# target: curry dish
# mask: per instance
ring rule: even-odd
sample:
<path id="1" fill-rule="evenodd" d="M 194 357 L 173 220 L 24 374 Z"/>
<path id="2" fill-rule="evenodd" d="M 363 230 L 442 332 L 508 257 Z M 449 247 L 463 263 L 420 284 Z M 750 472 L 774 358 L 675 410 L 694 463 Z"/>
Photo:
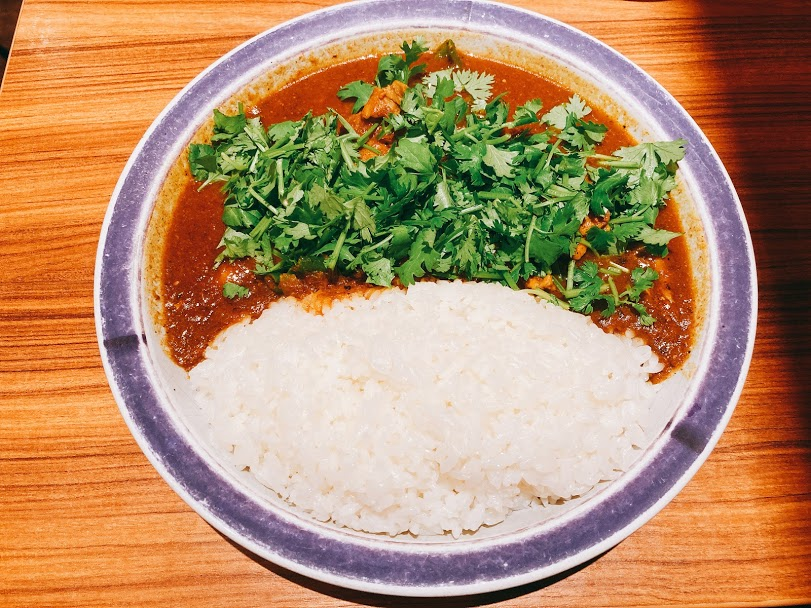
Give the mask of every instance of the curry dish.
<path id="1" fill-rule="evenodd" d="M 299 299 L 316 294 L 320 303 L 375 287 L 367 283 L 363 272 L 340 273 L 332 270 L 291 269 L 278 275 L 254 273 L 255 263 L 251 258 L 218 261 L 225 226 L 222 219 L 225 196 L 217 183 L 201 189 L 199 182 L 190 179 L 175 209 L 165 241 L 162 284 L 167 348 L 173 359 L 187 371 L 203 360 L 206 348 L 223 329 L 246 317 L 257 318 L 271 303 L 288 295 Z M 633 312 L 621 307 L 607 318 L 597 309 L 589 314 L 606 332 L 631 332 L 650 346 L 666 367 L 651 379 L 658 382 L 680 367 L 689 355 L 693 340 L 694 297 L 691 271 L 684 238 L 673 238 L 664 257 L 653 256 L 641 245 L 612 256 L 599 255 L 593 251 L 580 251 L 577 260 L 599 259 L 602 264 L 611 262 L 626 269 L 651 267 L 660 277 L 640 298 L 655 323 L 642 324 Z M 396 111 L 402 92 L 395 88 L 378 88 L 361 110 L 353 114 L 353 101 L 339 99 L 335 93 L 348 82 L 365 79 L 372 81 L 380 58 L 368 57 L 324 68 L 276 91 L 259 104 L 246 110 L 246 116 L 259 117 L 264 125 L 299 119 L 307 113 L 321 114 L 335 108 L 360 134 L 386 112 Z M 514 106 L 539 97 L 546 109 L 567 102 L 574 92 L 536 74 L 484 58 L 464 56 L 465 69 L 493 75 L 492 91 Z M 609 116 L 594 107 L 591 117 L 609 128 L 596 150 L 607 155 L 621 147 L 636 145 L 632 137 Z M 657 215 L 656 228 L 678 233 L 683 232 L 676 205 L 672 202 Z M 453 63 L 450 58 L 425 53 L 426 73 L 446 69 Z M 248 288 L 249 296 L 229 299 L 222 293 L 226 282 Z M 557 289 L 550 281 L 534 278 L 521 281 L 520 288 L 542 287 L 554 295 Z M 385 154 L 391 144 L 391 139 L 371 137 L 367 147 Z M 617 291 L 628 288 L 628 273 L 614 277 Z M 600 217 L 588 220 L 599 225 Z"/>

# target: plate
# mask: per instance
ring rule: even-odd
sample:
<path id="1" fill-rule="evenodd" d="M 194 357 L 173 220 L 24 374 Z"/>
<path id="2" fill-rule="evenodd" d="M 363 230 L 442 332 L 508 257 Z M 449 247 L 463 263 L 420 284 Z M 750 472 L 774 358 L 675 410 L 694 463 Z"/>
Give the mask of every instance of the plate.
<path id="1" fill-rule="evenodd" d="M 739 200 L 723 165 L 700 129 L 673 97 L 633 63 L 599 41 L 571 27 L 538 14 L 490 2 L 462 0 L 374 0 L 344 4 L 306 15 L 259 35 L 220 59 L 185 87 L 154 122 L 133 153 L 118 182 L 103 225 L 96 265 L 95 307 L 97 331 L 104 367 L 120 410 L 141 449 L 172 488 L 211 525 L 244 548 L 283 567 L 324 582 L 370 592 L 416 596 L 466 595 L 508 588 L 559 574 L 603 553 L 645 523 L 677 494 L 708 456 L 730 418 L 744 382 L 754 343 L 757 295 L 753 249 Z M 222 463 L 204 439 L 205 422 L 198 417 L 182 371 L 170 363 L 160 347 L 160 330 L 151 322 L 147 236 L 160 212 L 155 203 L 179 155 L 213 111 L 238 94 L 259 95 L 277 79 L 306 63 L 306 58 L 328 55 L 339 49 L 360 55 L 387 40 L 415 33 L 431 38 L 451 33 L 463 48 L 542 70 L 583 86 L 617 112 L 636 134 L 690 141 L 682 168 L 679 201 L 685 203 L 694 272 L 701 296 L 697 344 L 683 372 L 668 381 L 662 396 L 660 432 L 635 465 L 615 482 L 564 509 L 539 516 L 517 517 L 465 538 L 394 539 L 344 530 L 311 520 L 263 492 Z"/>

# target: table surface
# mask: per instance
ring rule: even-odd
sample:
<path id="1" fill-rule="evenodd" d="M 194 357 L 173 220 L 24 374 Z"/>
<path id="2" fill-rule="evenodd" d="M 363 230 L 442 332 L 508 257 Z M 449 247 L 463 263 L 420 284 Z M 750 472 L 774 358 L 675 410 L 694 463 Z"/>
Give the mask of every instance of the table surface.
<path id="1" fill-rule="evenodd" d="M 811 204 L 807 182 L 811 159 L 811 4 L 802 2 L 559 0 L 509 2 L 571 24 L 609 44 L 645 69 L 684 105 L 713 143 L 736 185 L 754 238 L 760 296 L 757 340 L 749 376 L 736 411 L 713 453 L 691 482 L 660 514 L 613 550 L 567 576 L 505 592 L 441 602 L 380 597 L 321 585 L 251 556 L 213 530 L 172 491 L 143 456 L 120 416 L 102 369 L 93 319 L 93 272 L 99 231 L 115 183 L 135 145 L 161 109 L 199 72 L 228 50 L 269 27 L 335 2 L 184 0 L 25 0 L 0 98 L 0 495 L 0 606 L 215 606 L 480 605 L 527 606 L 786 605 L 811 601 L 811 334 L 806 302 L 811 298 Z"/>

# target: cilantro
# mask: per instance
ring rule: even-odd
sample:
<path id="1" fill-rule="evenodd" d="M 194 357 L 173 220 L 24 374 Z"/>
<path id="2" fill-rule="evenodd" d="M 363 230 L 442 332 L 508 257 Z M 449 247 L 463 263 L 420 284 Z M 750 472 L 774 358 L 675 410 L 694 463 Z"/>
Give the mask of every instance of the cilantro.
<path id="1" fill-rule="evenodd" d="M 389 286 L 394 278 L 394 274 L 392 270 L 391 261 L 386 258 L 379 258 L 379 259 L 363 264 L 362 267 L 367 276 L 367 281 L 372 284 L 383 286 Z"/>
<path id="2" fill-rule="evenodd" d="M 368 101 L 374 89 L 373 85 L 360 81 L 356 81 L 346 85 L 337 91 L 337 95 L 341 100 L 356 99 L 352 112 L 357 113 Z"/>
<path id="3" fill-rule="evenodd" d="M 440 44 L 437 48 L 434 53 L 436 57 L 448 59 L 452 63 L 457 66 L 462 66 L 464 62 L 456 47 L 454 40 L 449 39 Z"/>
<path id="4" fill-rule="evenodd" d="M 645 143 L 632 147 L 621 148 L 614 155 L 627 162 L 635 164 L 642 168 L 646 177 L 651 177 L 660 163 L 667 165 L 684 159 L 686 140 L 680 139 L 669 142 L 659 142 Z"/>
<path id="5" fill-rule="evenodd" d="M 518 152 L 514 151 L 500 149 L 490 144 L 486 144 L 486 152 L 482 160 L 487 165 L 494 169 L 495 175 L 499 177 L 513 177 L 512 164 Z"/>
<path id="6" fill-rule="evenodd" d="M 379 60 L 376 84 L 381 87 L 385 87 L 395 81 L 400 81 L 408 84 L 412 77 L 416 76 L 422 73 L 425 68 L 425 64 L 412 65 L 419 59 L 420 55 L 428 50 L 424 41 L 418 39 L 413 41 L 410 45 L 406 42 L 402 43 L 403 56 L 393 54 L 384 56 Z"/>
<path id="7" fill-rule="evenodd" d="M 424 141 L 417 139 L 402 138 L 398 143 L 395 149 L 396 156 L 400 159 L 404 167 L 412 170 L 418 173 L 432 173 L 435 168 L 436 159 L 429 148 L 428 144 Z"/>
<path id="8" fill-rule="evenodd" d="M 603 281 L 599 275 L 599 268 L 597 264 L 593 262 L 586 262 L 573 271 L 573 281 L 574 289 L 568 290 L 569 295 L 568 300 L 569 305 L 573 310 L 587 314 L 592 312 L 594 301 L 602 299 L 601 293 L 603 290 Z"/>
<path id="9" fill-rule="evenodd" d="M 674 238 L 682 234 L 660 229 L 655 229 L 648 225 L 643 225 L 636 237 L 641 242 L 652 245 L 666 245 Z"/>
<path id="10" fill-rule="evenodd" d="M 631 286 L 623 293 L 632 301 L 637 302 L 643 292 L 651 288 L 654 282 L 658 278 L 658 274 L 654 269 L 647 267 L 642 268 L 637 268 L 631 271 Z"/>
<path id="11" fill-rule="evenodd" d="M 615 234 L 596 227 L 591 227 L 586 236 L 588 242 L 594 250 L 603 254 L 610 253 L 615 247 L 617 242 L 617 238 Z"/>
<path id="12" fill-rule="evenodd" d="M 580 98 L 576 93 L 568 102 L 560 105 L 553 108 L 542 117 L 542 120 L 550 126 L 562 131 L 572 124 L 573 121 L 584 118 L 592 111 Z"/>
<path id="13" fill-rule="evenodd" d="M 539 119 L 537 115 L 543 106 L 541 99 L 534 99 L 527 102 L 523 105 L 516 108 L 513 120 L 513 126 L 517 127 L 539 122 Z"/>
<path id="14" fill-rule="evenodd" d="M 204 144 L 191 144 L 189 148 L 189 160 L 193 177 L 199 181 L 207 181 L 210 175 L 215 175 L 217 172 L 217 161 L 214 148 L 212 146 Z"/>
<path id="15" fill-rule="evenodd" d="M 225 115 L 217 109 L 214 109 L 213 113 L 215 129 L 222 133 L 231 134 L 238 134 L 242 132 L 246 125 L 247 119 L 242 110 L 241 103 L 238 114 L 231 116 Z"/>
<path id="16" fill-rule="evenodd" d="M 229 299 L 242 298 L 248 297 L 250 294 L 250 290 L 247 288 L 231 282 L 226 282 L 223 287 L 223 296 Z"/>
<path id="17" fill-rule="evenodd" d="M 472 107 L 474 111 L 484 110 L 487 102 L 491 96 L 491 90 L 494 79 L 491 75 L 463 69 L 451 68 L 430 73 L 422 79 L 426 88 L 427 96 L 432 99 L 438 96 L 444 99 L 454 92 L 467 95 L 472 101 Z"/>
<path id="18" fill-rule="evenodd" d="M 493 76 L 462 68 L 462 60 L 451 40 L 440 47 L 453 66 L 422 77 L 425 65 L 418 62 L 427 49 L 421 40 L 402 44 L 402 53 L 382 56 L 373 82 L 353 81 L 336 91 L 339 99 L 354 100 L 354 112 L 364 107 L 374 89 L 399 81 L 407 85 L 398 109 L 362 133 L 335 111 L 265 126 L 256 118 L 249 118 L 241 108 L 232 117 L 215 110 L 212 141 L 190 145 L 188 157 L 191 172 L 202 188 L 217 183 L 226 196 L 222 217 L 225 227 L 217 260 L 254 257 L 257 275 L 313 271 L 362 272 L 370 284 L 389 286 L 396 279 L 406 286 L 425 276 L 498 281 L 516 289 L 533 277 L 552 277 L 554 288 L 527 290 L 558 305 L 586 314 L 598 311 L 606 317 L 622 306 L 637 312 L 641 324 L 653 323 L 642 301 L 658 275 L 650 268 L 625 269 L 602 258 L 643 246 L 649 255 L 666 255 L 668 243 L 679 234 L 656 227 L 656 218 L 674 186 L 677 163 L 684 157 L 685 141 L 644 143 L 605 154 L 594 151 L 608 130 L 590 119 L 591 108 L 577 95 L 541 115 L 542 100 L 533 98 L 512 110 L 502 95 L 492 97 Z M 223 287 L 225 298 L 246 297 L 249 290 L 233 283 Z M 388 150 L 368 146 L 385 140 L 391 142 Z M 585 246 L 592 257 L 577 262 Z"/>
<path id="19" fill-rule="evenodd" d="M 598 305 L 602 307 L 602 316 L 606 317 L 611 316 L 619 306 L 627 306 L 638 314 L 640 325 L 651 325 L 655 321 L 640 300 L 643 294 L 652 287 L 659 275 L 656 271 L 648 267 L 635 268 L 630 274 L 629 287 L 620 294 L 612 276 L 628 270 L 615 264 L 605 268 L 600 267 L 597 263 L 589 261 L 576 268 L 574 261 L 570 262 L 566 285 L 561 287 L 561 292 L 572 310 L 586 314 L 592 313 Z"/>

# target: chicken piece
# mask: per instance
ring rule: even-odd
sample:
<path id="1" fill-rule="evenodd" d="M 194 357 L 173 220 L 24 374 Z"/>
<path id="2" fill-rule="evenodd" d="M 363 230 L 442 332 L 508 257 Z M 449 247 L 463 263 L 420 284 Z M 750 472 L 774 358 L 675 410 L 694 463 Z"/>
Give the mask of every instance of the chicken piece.
<path id="1" fill-rule="evenodd" d="M 575 260 L 580 260 L 584 256 L 587 251 L 587 247 L 582 242 L 577 244 L 575 251 L 572 257 Z"/>
<path id="2" fill-rule="evenodd" d="M 215 276 L 221 288 L 227 283 L 232 283 L 246 287 L 255 282 L 255 274 L 254 276 L 255 262 L 253 259 L 239 259 L 235 260 L 225 261 L 216 269 Z"/>
<path id="3" fill-rule="evenodd" d="M 368 129 L 373 127 L 375 123 L 372 122 L 361 117 L 359 113 L 355 114 L 352 114 L 346 117 L 346 119 L 350 126 L 360 135 L 364 134 Z M 346 131 L 341 124 L 338 124 L 338 132 L 340 133 Z"/>
<path id="4" fill-rule="evenodd" d="M 389 150 L 393 141 L 392 137 L 377 138 L 375 133 L 366 142 L 364 147 L 359 148 L 359 155 L 361 160 L 365 161 L 379 155 L 385 155 Z M 364 135 L 369 129 L 375 128 L 375 123 L 369 120 L 364 119 L 360 114 L 353 114 L 347 117 L 348 124 L 360 135 Z"/>
<path id="5" fill-rule="evenodd" d="M 384 88 L 376 87 L 373 91 L 369 99 L 362 109 L 360 114 L 363 119 L 378 118 L 383 118 L 391 114 L 399 114 L 401 104 L 404 94 L 407 89 L 407 84 L 400 81 L 395 81 Z"/>
<path id="6" fill-rule="evenodd" d="M 535 289 L 548 290 L 554 287 L 554 284 L 551 275 L 546 275 L 543 277 L 537 276 L 533 276 L 527 279 L 525 286 L 529 289 Z"/>
<path id="7" fill-rule="evenodd" d="M 609 223 L 610 217 L 610 212 L 607 211 L 603 218 L 597 218 L 590 215 L 585 218 L 577 231 L 584 237 L 593 226 L 601 229 L 610 229 Z"/>
<path id="8" fill-rule="evenodd" d="M 378 155 L 385 155 L 389 150 L 394 140 L 394 133 L 388 133 L 383 136 L 378 138 L 375 132 L 366 142 L 364 147 L 360 148 L 359 155 L 361 160 L 366 161 Z M 373 129 L 377 124 L 374 120 L 364 117 L 363 112 L 349 115 L 346 119 L 352 128 L 360 135 L 365 134 L 369 129 Z M 399 113 L 399 105 L 396 108 Z M 382 91 L 383 89 L 376 89 Z"/>

